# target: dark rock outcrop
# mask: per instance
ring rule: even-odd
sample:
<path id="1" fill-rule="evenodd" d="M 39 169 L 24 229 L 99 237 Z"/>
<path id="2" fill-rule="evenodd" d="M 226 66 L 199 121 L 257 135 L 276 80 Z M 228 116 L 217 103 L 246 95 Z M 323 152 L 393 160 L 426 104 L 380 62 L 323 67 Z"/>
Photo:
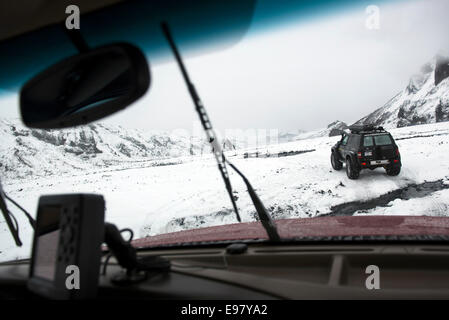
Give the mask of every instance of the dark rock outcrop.
<path id="1" fill-rule="evenodd" d="M 449 77 L 449 57 L 447 57 L 437 56 L 436 60 L 435 79 L 435 87 L 445 79 Z"/>
<path id="2" fill-rule="evenodd" d="M 431 62 L 426 64 L 421 68 L 420 73 L 412 76 L 406 88 L 390 100 L 382 107 L 356 122 L 357 125 L 367 124 L 389 128 L 409 126 L 436 122 L 449 121 L 449 58 L 440 56 L 436 56 Z"/>
<path id="3" fill-rule="evenodd" d="M 328 125 L 327 128 L 330 129 L 329 136 L 329 137 L 341 135 L 344 131 L 344 130 L 348 129 L 348 125 L 344 122 L 337 120 Z"/>

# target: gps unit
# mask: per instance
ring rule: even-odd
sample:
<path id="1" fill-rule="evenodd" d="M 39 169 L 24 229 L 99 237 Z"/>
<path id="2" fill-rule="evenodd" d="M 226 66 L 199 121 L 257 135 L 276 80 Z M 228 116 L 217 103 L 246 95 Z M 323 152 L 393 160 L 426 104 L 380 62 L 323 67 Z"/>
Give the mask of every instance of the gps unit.
<path id="1" fill-rule="evenodd" d="M 29 290 L 39 295 L 53 299 L 83 299 L 94 298 L 97 292 L 101 255 L 101 245 L 104 239 L 104 221 L 105 203 L 102 195 L 88 194 L 65 194 L 63 195 L 49 195 L 41 196 L 39 200 L 35 232 L 32 250 L 32 258 L 28 283 Z"/>

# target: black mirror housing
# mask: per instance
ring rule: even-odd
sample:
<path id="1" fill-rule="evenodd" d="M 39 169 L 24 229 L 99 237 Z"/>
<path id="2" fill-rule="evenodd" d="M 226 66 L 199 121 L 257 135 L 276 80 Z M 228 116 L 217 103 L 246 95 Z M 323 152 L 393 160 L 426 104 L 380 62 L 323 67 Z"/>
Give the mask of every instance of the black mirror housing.
<path id="1" fill-rule="evenodd" d="M 130 44 L 124 43 L 117 43 L 92 49 L 70 57 L 51 66 L 34 77 L 23 86 L 20 93 L 20 109 L 22 120 L 26 126 L 33 128 L 65 128 L 85 124 L 100 119 L 125 108 L 145 94 L 150 85 L 150 73 L 147 60 L 140 49 Z"/>

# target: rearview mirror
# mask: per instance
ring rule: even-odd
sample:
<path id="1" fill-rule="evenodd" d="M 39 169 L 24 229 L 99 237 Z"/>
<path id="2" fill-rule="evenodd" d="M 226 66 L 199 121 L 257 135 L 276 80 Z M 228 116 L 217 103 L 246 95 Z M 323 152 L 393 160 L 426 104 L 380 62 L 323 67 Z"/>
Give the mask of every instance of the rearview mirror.
<path id="1" fill-rule="evenodd" d="M 20 94 L 20 108 L 22 120 L 26 126 L 34 128 L 64 128 L 88 123 L 99 119 L 125 108 L 144 94 L 150 85 L 150 74 L 147 61 L 141 50 L 130 44 L 120 43 L 96 48 L 68 58 L 59 62 L 40 73 L 27 82 L 22 88 Z"/>

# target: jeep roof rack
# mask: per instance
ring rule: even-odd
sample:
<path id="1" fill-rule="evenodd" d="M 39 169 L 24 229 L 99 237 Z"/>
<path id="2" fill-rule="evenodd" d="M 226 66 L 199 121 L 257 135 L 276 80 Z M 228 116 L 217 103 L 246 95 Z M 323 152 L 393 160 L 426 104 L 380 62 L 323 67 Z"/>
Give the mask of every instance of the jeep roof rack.
<path id="1" fill-rule="evenodd" d="M 377 127 L 373 125 L 352 125 L 350 126 L 349 127 L 349 131 L 350 129 L 351 133 L 366 133 L 381 132 L 385 132 L 384 128 L 380 126 L 378 127 Z"/>

